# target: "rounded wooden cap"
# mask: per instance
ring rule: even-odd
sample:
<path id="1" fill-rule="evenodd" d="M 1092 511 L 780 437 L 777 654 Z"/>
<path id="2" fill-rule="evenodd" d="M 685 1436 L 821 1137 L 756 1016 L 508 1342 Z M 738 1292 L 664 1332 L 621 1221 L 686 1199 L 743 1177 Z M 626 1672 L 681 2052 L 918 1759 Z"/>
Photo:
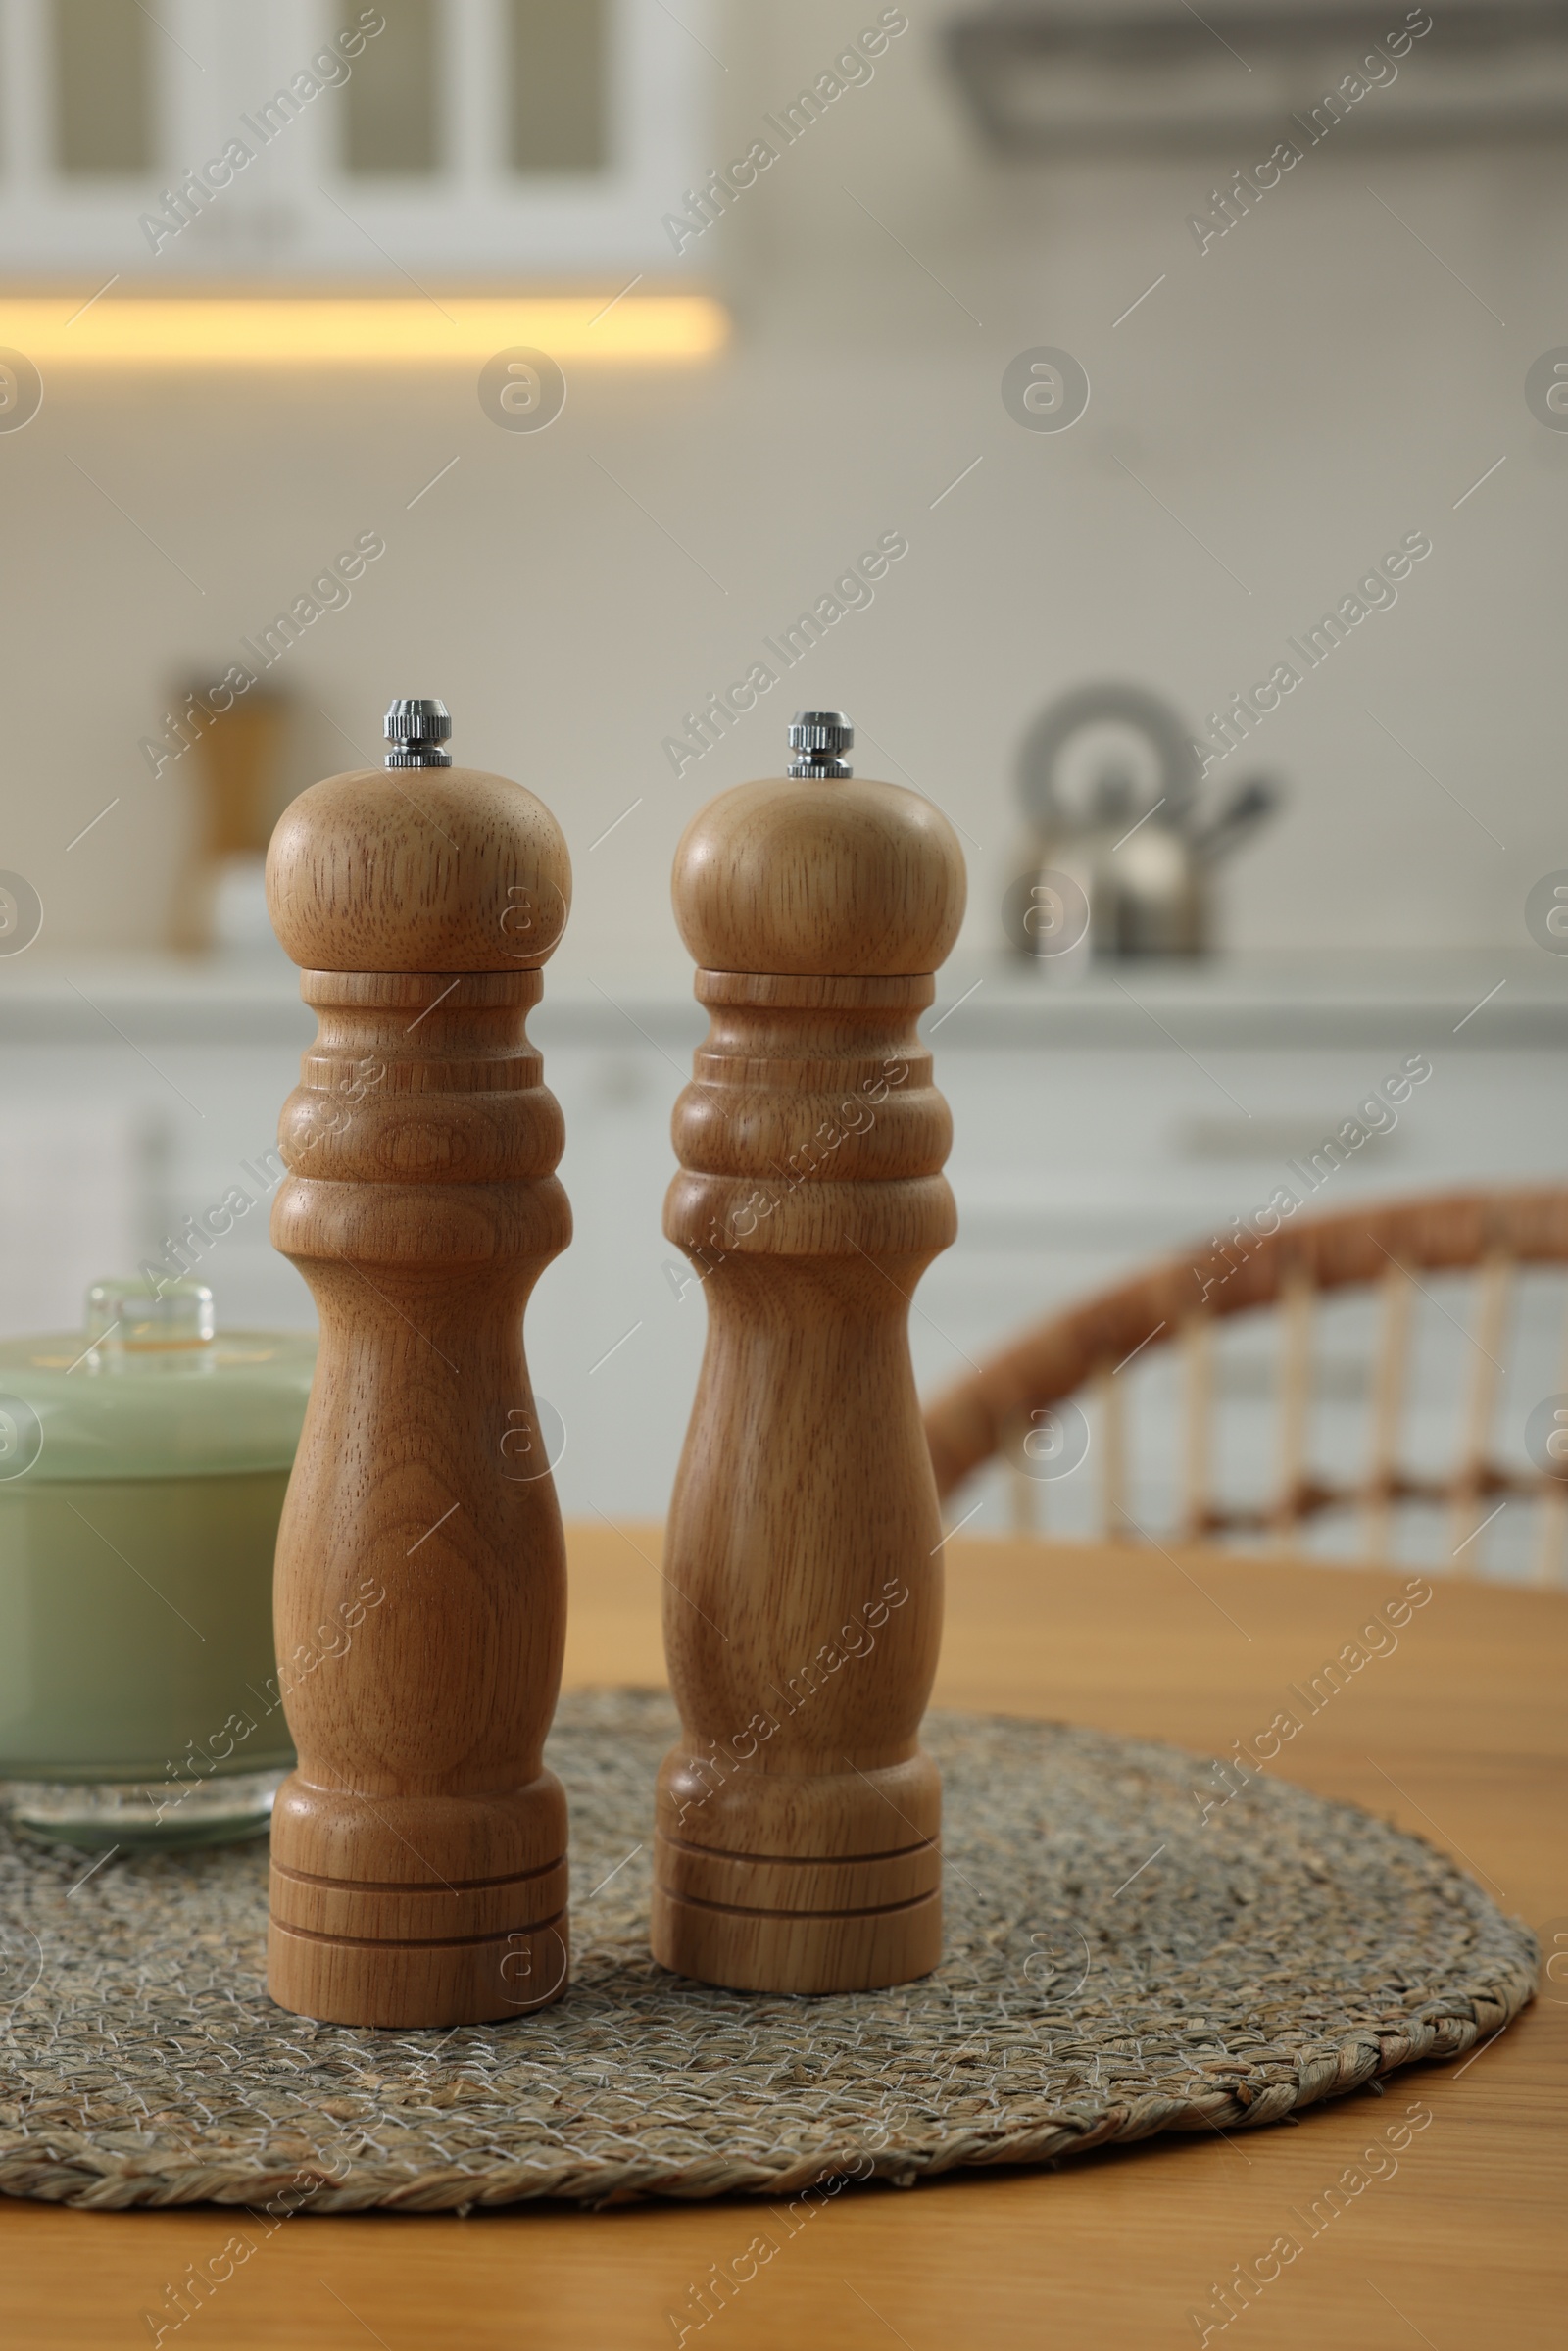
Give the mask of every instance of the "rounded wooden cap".
<path id="1" fill-rule="evenodd" d="M 552 955 L 563 934 L 570 905 L 571 863 L 562 829 L 544 804 L 523 786 L 498 775 L 466 768 L 422 766 L 404 769 L 366 768 L 331 777 L 308 789 L 287 808 L 273 833 L 267 859 L 267 900 L 275 934 L 294 962 L 313 970 L 443 973 L 513 970 L 539 966 Z"/>
<path id="2" fill-rule="evenodd" d="M 931 973 L 945 961 L 956 939 L 965 906 L 965 869 L 957 837 L 939 809 L 911 789 L 858 779 L 786 777 L 744 784 L 717 797 L 691 821 L 676 851 L 672 889 L 677 923 L 688 951 L 704 969 L 779 975 L 894 976 Z"/>

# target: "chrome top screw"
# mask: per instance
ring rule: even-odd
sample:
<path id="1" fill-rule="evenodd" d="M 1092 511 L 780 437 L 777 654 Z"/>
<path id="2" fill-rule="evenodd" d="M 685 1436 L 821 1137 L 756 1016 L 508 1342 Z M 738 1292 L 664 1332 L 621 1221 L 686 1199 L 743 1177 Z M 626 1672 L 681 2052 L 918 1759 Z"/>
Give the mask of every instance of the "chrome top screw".
<path id="1" fill-rule="evenodd" d="M 825 779 L 849 779 L 853 767 L 838 755 L 854 747 L 854 727 L 844 712 L 835 710 L 803 710 L 796 713 L 788 731 L 789 744 L 795 755 L 786 771 L 791 778 Z"/>
<path id="2" fill-rule="evenodd" d="M 452 765 L 451 754 L 442 747 L 450 739 L 452 728 L 450 714 L 444 703 L 434 698 L 394 699 L 384 718 L 383 733 L 393 747 L 385 757 L 386 767 L 446 767 Z"/>

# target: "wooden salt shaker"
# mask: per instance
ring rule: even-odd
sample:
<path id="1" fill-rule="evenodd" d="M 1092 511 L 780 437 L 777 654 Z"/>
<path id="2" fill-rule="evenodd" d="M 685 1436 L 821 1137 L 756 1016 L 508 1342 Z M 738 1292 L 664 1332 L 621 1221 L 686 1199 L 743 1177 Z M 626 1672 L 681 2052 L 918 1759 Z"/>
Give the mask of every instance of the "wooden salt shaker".
<path id="1" fill-rule="evenodd" d="M 943 815 L 911 790 L 853 779 L 840 755 L 854 739 L 841 712 L 801 712 L 792 727 L 790 775 L 723 793 L 689 825 L 674 861 L 674 907 L 711 1024 L 672 1121 L 681 1171 L 666 1197 L 665 1233 L 691 1258 L 708 1298 L 708 1346 L 668 1523 L 663 1632 L 683 1732 L 659 1775 L 652 1935 L 654 1956 L 671 1970 L 736 1989 L 813 1994 L 884 1986 L 927 1974 L 941 1959 L 940 1780 L 916 1737 L 937 1662 L 941 1624 L 941 1520 L 907 1350 L 908 1297 L 930 1260 L 956 1237 L 956 1207 L 942 1172 L 952 1127 L 916 1025 L 962 920 L 965 884 L 960 847 Z"/>
<path id="2" fill-rule="evenodd" d="M 387 765 L 328 778 L 294 801 L 274 831 L 268 861 L 269 909 L 320 1027 L 279 1123 L 288 1173 L 272 1206 L 271 1239 L 308 1279 L 320 1312 L 319 1357 L 277 1543 L 276 1644 L 298 1765 L 279 1793 L 273 1818 L 269 1989 L 282 2007 L 354 2026 L 445 2027 L 512 2016 L 559 1997 L 568 1971 L 565 1794 L 540 1758 L 559 1690 L 565 1608 L 564 1537 L 523 1355 L 522 1309 L 541 1269 L 570 1241 L 570 1209 L 555 1174 L 564 1130 L 524 1024 L 567 917 L 571 870 L 561 829 L 540 800 L 505 777 L 451 766 L 445 707 L 425 700 L 392 705 Z"/>

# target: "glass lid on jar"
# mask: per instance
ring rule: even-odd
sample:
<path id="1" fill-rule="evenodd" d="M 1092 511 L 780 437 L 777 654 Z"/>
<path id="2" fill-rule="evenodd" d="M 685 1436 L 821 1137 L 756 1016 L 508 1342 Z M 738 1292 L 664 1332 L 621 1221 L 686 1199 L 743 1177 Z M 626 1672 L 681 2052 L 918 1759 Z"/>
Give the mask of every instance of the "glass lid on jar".
<path id="1" fill-rule="evenodd" d="M 86 1295 L 85 1335 L 90 1343 L 82 1367 L 94 1373 L 172 1371 L 204 1374 L 216 1368 L 216 1313 L 213 1293 L 207 1285 L 190 1279 L 159 1283 L 145 1276 L 93 1283 Z"/>
<path id="2" fill-rule="evenodd" d="M 23 1484 L 217 1474 L 288 1468 L 296 1450 L 318 1347 L 314 1333 L 220 1332 L 211 1290 L 203 1282 L 138 1276 L 94 1282 L 87 1294 L 84 1326 L 79 1332 L 0 1341 L 0 1496 Z"/>

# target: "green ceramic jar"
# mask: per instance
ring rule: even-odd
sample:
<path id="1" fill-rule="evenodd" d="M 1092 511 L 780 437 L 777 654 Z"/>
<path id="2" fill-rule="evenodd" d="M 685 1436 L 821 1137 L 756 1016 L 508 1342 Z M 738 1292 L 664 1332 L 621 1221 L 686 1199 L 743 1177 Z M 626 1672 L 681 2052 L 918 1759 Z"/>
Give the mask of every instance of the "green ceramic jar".
<path id="1" fill-rule="evenodd" d="M 270 1592 L 277 1526 L 313 1375 L 317 1341 L 306 1334 L 216 1333 L 212 1294 L 203 1284 L 124 1281 L 94 1286 L 83 1333 L 0 1343 L 0 1802 L 16 1827 L 91 1849 L 206 1843 L 262 1832 L 291 1754 L 274 1656 Z"/>

